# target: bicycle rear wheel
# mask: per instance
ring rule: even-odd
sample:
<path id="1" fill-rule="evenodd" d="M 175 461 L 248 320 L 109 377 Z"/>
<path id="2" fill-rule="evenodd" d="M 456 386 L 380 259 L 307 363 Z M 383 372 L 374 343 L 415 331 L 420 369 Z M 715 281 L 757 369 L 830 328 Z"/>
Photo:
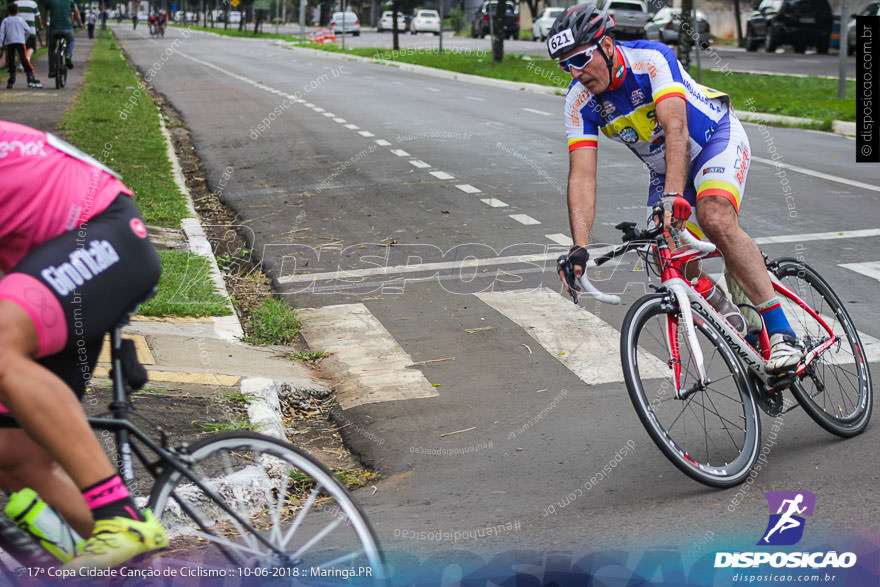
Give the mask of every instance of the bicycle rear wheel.
<path id="1" fill-rule="evenodd" d="M 804 409 L 818 424 L 830 432 L 842 437 L 850 437 L 860 434 L 867 426 L 872 412 L 873 394 L 871 378 L 864 346 L 850 317 L 839 298 L 815 270 L 797 259 L 778 259 L 772 267 L 775 276 L 822 317 L 837 337 L 838 341 L 814 359 L 808 368 L 791 386 L 793 394 Z M 808 352 L 828 339 L 827 330 L 802 308 L 783 297 L 783 308 L 791 326 Z"/>
<path id="2" fill-rule="evenodd" d="M 713 487 L 731 487 L 744 481 L 758 458 L 760 441 L 760 420 L 745 370 L 731 348 L 705 318 L 699 309 L 694 308 L 694 321 L 709 382 L 707 386 L 684 399 L 676 399 L 667 330 L 673 325 L 681 356 L 681 388 L 686 389 L 699 382 L 696 366 L 684 338 L 683 326 L 668 319 L 678 317 L 678 305 L 670 293 L 660 293 L 646 296 L 637 301 L 627 313 L 621 334 L 621 356 L 626 386 L 635 409 L 653 441 L 673 464 L 693 479 Z"/>
<path id="3" fill-rule="evenodd" d="M 254 433 L 239 432 L 213 435 L 188 447 L 190 470 L 223 501 L 224 505 L 243 519 L 238 521 L 216 501 L 176 470 L 166 471 L 156 480 L 149 503 L 167 530 L 174 546 L 187 550 L 202 547 L 205 562 L 233 563 L 238 568 L 269 570 L 269 574 L 252 575 L 290 579 L 343 578 L 363 584 L 381 583 L 383 576 L 382 555 L 372 528 L 343 485 L 321 464 L 289 443 Z"/>

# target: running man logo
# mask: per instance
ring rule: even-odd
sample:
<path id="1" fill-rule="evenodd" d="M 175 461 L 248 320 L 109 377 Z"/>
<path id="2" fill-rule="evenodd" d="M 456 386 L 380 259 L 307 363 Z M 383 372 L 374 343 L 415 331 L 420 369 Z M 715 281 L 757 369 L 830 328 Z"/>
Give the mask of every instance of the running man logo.
<path id="1" fill-rule="evenodd" d="M 814 511 L 816 498 L 812 492 L 766 492 L 765 496 L 768 502 L 770 511 L 769 522 L 762 538 L 757 544 L 762 545 L 786 546 L 793 545 L 800 541 L 803 535 L 805 520 L 803 516 L 812 516 Z"/>

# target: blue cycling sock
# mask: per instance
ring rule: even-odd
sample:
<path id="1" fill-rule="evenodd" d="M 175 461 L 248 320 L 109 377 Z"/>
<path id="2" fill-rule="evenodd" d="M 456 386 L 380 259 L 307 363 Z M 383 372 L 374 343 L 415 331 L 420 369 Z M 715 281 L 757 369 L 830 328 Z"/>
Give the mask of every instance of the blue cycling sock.
<path id="1" fill-rule="evenodd" d="M 789 336 L 793 339 L 797 339 L 796 335 L 789 323 L 781 306 L 781 303 L 778 296 L 764 303 L 756 306 L 761 315 L 766 325 L 769 336 L 779 333 Z"/>

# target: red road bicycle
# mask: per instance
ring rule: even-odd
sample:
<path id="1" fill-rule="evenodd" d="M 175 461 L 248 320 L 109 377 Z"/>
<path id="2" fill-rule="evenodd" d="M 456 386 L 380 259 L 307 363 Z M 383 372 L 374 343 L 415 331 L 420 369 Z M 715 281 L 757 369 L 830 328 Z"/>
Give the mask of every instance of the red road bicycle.
<path id="1" fill-rule="evenodd" d="M 641 255 L 650 274 L 660 277 L 660 285 L 650 285 L 656 291 L 639 298 L 626 314 L 621 331 L 621 358 L 627 390 L 641 421 L 660 450 L 685 474 L 707 485 L 724 488 L 743 483 L 758 460 L 761 447 L 761 428 L 758 407 L 774 418 L 799 404 L 821 427 L 841 437 L 854 437 L 866 429 L 872 412 L 873 391 L 864 345 L 840 298 L 814 269 L 796 258 L 764 259 L 774 289 L 782 300 L 785 313 L 807 353 L 795 370 L 780 377 L 766 372 L 763 365 L 769 356 L 769 339 L 765 325 L 754 347 L 745 340 L 684 276 L 684 266 L 691 261 L 720 256 L 711 243 L 698 240 L 685 230 L 678 234 L 686 250 L 672 254 L 661 227 L 640 231 L 629 221 L 615 227 L 623 232 L 624 244 L 588 263 L 588 268 L 598 266 L 633 249 Z M 620 303 L 619 297 L 598 291 L 585 276 L 579 281 L 584 294 L 607 303 Z M 798 402 L 787 408 L 782 394 L 788 388 Z M 563 266 L 570 286 L 574 284 L 573 274 Z"/>

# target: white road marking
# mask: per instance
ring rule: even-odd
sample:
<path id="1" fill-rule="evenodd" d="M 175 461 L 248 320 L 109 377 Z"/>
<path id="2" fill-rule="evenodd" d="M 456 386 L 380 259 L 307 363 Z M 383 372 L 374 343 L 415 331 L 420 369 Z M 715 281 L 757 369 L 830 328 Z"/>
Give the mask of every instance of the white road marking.
<path id="1" fill-rule="evenodd" d="M 440 92 L 440 89 L 432 87 L 430 87 L 426 88 L 430 91 L 435 92 Z"/>
<path id="2" fill-rule="evenodd" d="M 305 102 L 304 105 L 306 107 L 310 108 L 314 108 L 315 106 L 315 105 L 309 102 Z"/>
<path id="3" fill-rule="evenodd" d="M 336 388 L 336 397 L 343 410 L 371 403 L 433 397 L 439 394 L 419 369 L 411 368 L 413 360 L 363 304 L 358 303 L 297 310 L 303 321 L 302 334 L 310 347 L 324 350 L 329 355 L 322 361 L 330 361 L 339 377 Z"/>
<path id="4" fill-rule="evenodd" d="M 339 117 L 335 118 L 334 117 L 333 121 L 342 124 L 347 123 L 347 120 L 343 118 Z"/>
<path id="5" fill-rule="evenodd" d="M 399 157 L 409 157 L 410 155 L 409 153 L 404 150 L 400 149 L 392 149 L 390 152 L 395 155 Z"/>
<path id="6" fill-rule="evenodd" d="M 541 224 L 541 222 L 525 214 L 512 214 L 508 216 L 523 225 L 534 225 Z"/>
<path id="7" fill-rule="evenodd" d="M 550 113 L 545 111 L 529 108 L 523 108 L 524 111 L 544 116 L 552 116 L 552 113 Z"/>
<path id="8" fill-rule="evenodd" d="M 380 146 L 389 146 L 392 144 L 388 141 L 383 139 L 376 139 L 375 143 Z"/>
<path id="9" fill-rule="evenodd" d="M 521 327 L 547 351 L 588 385 L 593 385 L 623 381 L 619 352 L 620 335 L 617 329 L 598 317 L 576 306 L 559 294 L 546 288 L 536 288 L 528 290 L 476 293 L 477 297 Z M 652 355 L 639 354 L 639 369 L 645 378 L 664 378 L 670 371 L 662 361 Z"/>
<path id="10" fill-rule="evenodd" d="M 319 281 L 346 280 L 377 276 L 396 277 L 404 273 L 435 272 L 450 269 L 462 271 L 469 269 L 479 270 L 491 266 L 514 264 L 536 264 L 556 260 L 560 252 L 502 257 L 478 259 L 470 258 L 466 260 L 379 267 L 375 267 L 364 269 L 342 270 L 308 274 L 281 275 L 277 281 L 282 284 L 307 283 Z M 591 251 L 592 254 L 602 254 L 596 251 Z"/>
<path id="11" fill-rule="evenodd" d="M 356 130 L 360 128 L 359 126 L 351 123 L 345 125 L 345 128 L 352 130 Z"/>
<path id="12" fill-rule="evenodd" d="M 809 169 L 784 163 L 776 162 L 770 159 L 753 156 L 751 160 L 774 167 L 778 167 L 814 177 L 847 185 L 863 189 L 880 192 L 880 186 L 865 183 L 852 180 L 846 178 L 819 172 Z"/>
<path id="13" fill-rule="evenodd" d="M 880 281 L 880 261 L 875 261 L 873 262 L 841 264 L 839 266 Z"/>
<path id="14" fill-rule="evenodd" d="M 423 161 L 419 160 L 410 160 L 409 163 L 414 166 L 418 168 L 429 168 L 432 166 L 431 165 Z"/>
<path id="15" fill-rule="evenodd" d="M 508 204 L 499 199 L 495 198 L 485 198 L 480 201 L 491 207 L 495 208 L 508 207 Z"/>
<path id="16" fill-rule="evenodd" d="M 485 99 L 480 97 L 466 96 L 463 98 L 467 99 L 480 102 L 485 101 Z"/>
<path id="17" fill-rule="evenodd" d="M 573 245 L 573 241 L 570 236 L 562 233 L 546 234 L 545 237 L 554 242 L 561 245 L 569 247 Z"/>
<path id="18" fill-rule="evenodd" d="M 470 194 L 481 193 L 481 190 L 469 184 L 460 184 L 455 186 L 458 189 L 466 193 Z"/>
<path id="19" fill-rule="evenodd" d="M 430 173 L 430 174 L 438 179 L 443 180 L 449 180 L 454 179 L 454 176 L 442 171 L 433 171 L 428 173 Z"/>
<path id="20" fill-rule="evenodd" d="M 753 238 L 754 242 L 759 245 L 766 244 L 795 243 L 821 240 L 830 240 L 848 238 L 859 238 L 880 236 L 880 229 L 865 229 L 859 230 L 818 233 L 813 233 Z"/>
<path id="21" fill-rule="evenodd" d="M 324 111 L 323 116 L 330 118 L 336 117 L 334 116 L 336 115 L 330 112 L 325 112 Z"/>
<path id="22" fill-rule="evenodd" d="M 364 137 L 373 137 L 376 135 L 368 131 L 362 130 L 358 132 L 358 134 Z"/>
<path id="23" fill-rule="evenodd" d="M 315 106 L 312 107 L 312 108 L 315 112 L 319 112 L 320 113 L 325 112 L 325 109 Z"/>

